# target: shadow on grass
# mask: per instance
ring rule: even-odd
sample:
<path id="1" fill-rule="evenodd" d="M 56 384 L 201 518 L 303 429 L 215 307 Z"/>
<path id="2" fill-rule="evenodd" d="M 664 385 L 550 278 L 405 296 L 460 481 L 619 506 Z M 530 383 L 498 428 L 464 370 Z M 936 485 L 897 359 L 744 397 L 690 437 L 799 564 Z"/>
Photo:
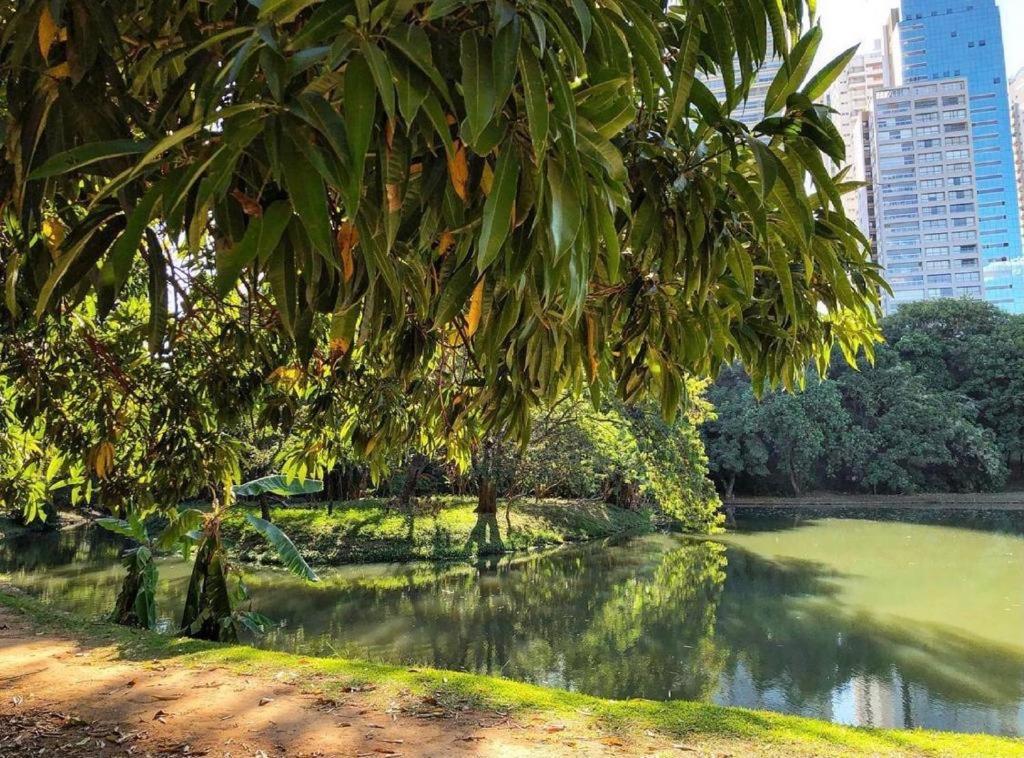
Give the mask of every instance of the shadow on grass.
<path id="1" fill-rule="evenodd" d="M 846 727 L 805 718 L 686 701 L 658 702 L 641 700 L 615 701 L 484 676 L 428 669 L 412 670 L 375 663 L 326 658 L 319 659 L 257 650 L 251 648 L 168 638 L 148 632 L 135 632 L 103 623 L 89 622 L 47 609 L 32 600 L 0 593 L 0 604 L 25 612 L 37 626 L 71 637 L 85 647 L 113 647 L 123 661 L 174 661 L 186 666 L 224 666 L 229 671 L 269 676 L 284 669 L 300 674 L 307 690 L 330 696 L 356 685 L 371 684 L 380 687 L 384 699 L 403 691 L 412 696 L 430 696 L 444 707 L 461 709 L 467 707 L 539 715 L 544 718 L 592 722 L 627 736 L 649 728 L 669 738 L 699 743 L 703 740 L 732 739 L 746 744 L 753 752 L 780 755 L 886 755 L 891 753 L 962 756 L 1024 756 L 1024 742 L 988 736 Z"/>
<path id="2" fill-rule="evenodd" d="M 505 552 L 505 545 L 501 536 L 496 513 L 480 513 L 474 526 L 465 544 L 464 550 L 467 554 L 481 556 L 493 555 Z"/>

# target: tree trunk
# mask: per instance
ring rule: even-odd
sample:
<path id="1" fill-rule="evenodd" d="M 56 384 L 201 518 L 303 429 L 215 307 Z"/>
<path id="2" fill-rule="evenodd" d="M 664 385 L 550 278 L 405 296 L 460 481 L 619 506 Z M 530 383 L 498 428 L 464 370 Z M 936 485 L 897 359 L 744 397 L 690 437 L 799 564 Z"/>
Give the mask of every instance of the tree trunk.
<path id="1" fill-rule="evenodd" d="M 237 642 L 237 632 L 231 619 L 232 613 L 230 595 L 228 591 L 223 551 L 218 534 L 206 534 L 197 553 L 187 592 L 186 601 L 181 626 L 181 633 L 194 638 L 224 642 Z"/>
<path id="2" fill-rule="evenodd" d="M 802 493 L 795 471 L 791 464 L 789 467 L 789 479 L 795 496 L 799 497 Z"/>
<path id="3" fill-rule="evenodd" d="M 497 488 L 494 481 L 490 477 L 482 476 L 479 481 L 478 496 L 478 503 L 475 512 L 479 514 L 497 514 Z"/>
<path id="4" fill-rule="evenodd" d="M 259 503 L 260 503 L 261 517 L 264 521 L 271 522 L 271 513 L 269 503 L 266 497 L 261 497 Z"/>
<path id="5" fill-rule="evenodd" d="M 416 453 L 412 457 L 407 467 L 405 478 L 402 488 L 398 496 L 398 501 L 403 510 L 407 511 L 411 511 L 412 507 L 412 502 L 415 495 L 419 477 L 425 469 L 429 461 L 426 456 Z"/>
<path id="6" fill-rule="evenodd" d="M 725 498 L 731 500 L 733 497 L 734 488 L 736 477 L 735 472 L 729 476 L 726 485 Z"/>

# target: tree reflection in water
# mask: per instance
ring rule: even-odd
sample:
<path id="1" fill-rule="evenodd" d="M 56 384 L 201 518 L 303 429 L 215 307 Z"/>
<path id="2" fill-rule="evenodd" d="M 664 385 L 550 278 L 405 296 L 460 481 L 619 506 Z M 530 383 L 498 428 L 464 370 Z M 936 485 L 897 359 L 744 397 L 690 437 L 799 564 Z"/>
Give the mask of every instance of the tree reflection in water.
<path id="1" fill-rule="evenodd" d="M 773 553 L 754 540 L 716 541 L 650 534 L 519 557 L 492 557 L 474 565 L 406 564 L 355 566 L 324 572 L 320 585 L 307 585 L 277 571 L 258 571 L 248 578 L 256 609 L 284 623 L 255 645 L 310 654 L 332 654 L 487 673 L 615 698 L 702 699 L 806 714 L 853 723 L 1024 733 L 1024 644 L 1001 643 L 985 632 L 990 619 L 953 619 L 946 625 L 922 613 L 911 596 L 930 593 L 950 608 L 966 607 L 965 587 L 925 586 L 918 574 L 894 572 L 885 590 L 911 616 L 899 619 L 850 594 L 848 583 L 879 584 L 849 572 L 843 559 L 829 559 L 830 543 L 806 560 Z M 0 543 L 0 569 L 56 604 L 78 611 L 105 611 L 118 583 L 117 544 L 100 531 L 78 530 L 79 537 L 61 536 L 57 543 L 26 552 Z M 964 531 L 924 535 L 948 548 L 948 562 L 963 554 L 951 546 L 981 544 L 972 561 L 989 561 L 986 577 L 1008 575 L 993 597 L 1014 596 L 1024 619 L 1019 566 L 1006 572 L 1000 562 L 1020 555 L 1021 531 L 1002 523 L 982 535 L 974 522 Z M 857 540 L 853 522 L 834 526 L 790 519 L 770 526 L 781 531 L 762 535 L 772 541 L 810 535 L 808 528 L 825 530 L 815 540 Z M 163 613 L 171 613 L 187 567 L 169 560 L 161 568 Z M 502 540 L 497 521 L 485 524 L 475 538 L 484 543 Z M 849 551 L 882 550 L 876 543 L 850 545 Z M 905 551 L 902 531 L 893 544 Z M 950 570 L 978 570 L 978 564 Z M 938 529 L 932 524 L 905 529 Z"/>

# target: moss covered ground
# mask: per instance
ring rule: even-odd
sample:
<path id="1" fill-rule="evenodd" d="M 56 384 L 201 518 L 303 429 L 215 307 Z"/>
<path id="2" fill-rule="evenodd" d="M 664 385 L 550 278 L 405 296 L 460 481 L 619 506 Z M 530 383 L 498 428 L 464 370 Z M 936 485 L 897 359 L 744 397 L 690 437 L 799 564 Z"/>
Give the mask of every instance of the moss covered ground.
<path id="1" fill-rule="evenodd" d="M 412 515 L 391 507 L 385 499 L 369 499 L 333 503 L 330 513 L 325 503 L 273 508 L 272 520 L 291 538 L 308 562 L 318 565 L 339 565 L 348 563 L 413 560 L 458 560 L 608 537 L 624 533 L 649 531 L 655 526 L 651 512 L 626 510 L 595 501 L 567 500 L 516 500 L 508 510 L 502 502 L 496 515 L 484 516 L 474 513 L 475 499 L 467 497 L 441 497 L 423 501 Z M 242 513 L 236 511 L 224 525 L 224 536 L 233 546 L 234 553 L 245 561 L 273 564 L 276 558 L 264 540 L 245 523 Z"/>

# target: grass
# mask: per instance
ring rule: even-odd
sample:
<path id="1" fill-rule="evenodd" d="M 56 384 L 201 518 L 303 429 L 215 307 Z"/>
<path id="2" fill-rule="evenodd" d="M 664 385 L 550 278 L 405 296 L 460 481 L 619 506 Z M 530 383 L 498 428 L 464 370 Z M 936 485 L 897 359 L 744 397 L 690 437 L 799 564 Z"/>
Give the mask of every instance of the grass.
<path id="1" fill-rule="evenodd" d="M 330 515 L 325 504 L 273 508 L 272 519 L 292 540 L 308 562 L 322 566 L 364 562 L 418 560 L 456 560 L 601 538 L 623 533 L 649 531 L 654 527 L 651 513 L 630 511 L 594 501 L 566 500 L 516 500 L 507 514 L 503 503 L 496 516 L 482 517 L 474 512 L 475 499 L 462 497 L 434 498 L 435 507 L 409 515 L 388 507 L 386 500 L 372 499 L 335 503 Z M 274 564 L 276 557 L 266 543 L 236 511 L 224 525 L 224 534 L 238 557 L 249 562 Z"/>
<path id="2" fill-rule="evenodd" d="M 845 727 L 813 719 L 685 701 L 659 702 L 644 700 L 614 701 L 495 678 L 457 672 L 422 669 L 413 670 L 355 660 L 310 657 L 172 638 L 87 620 L 47 608 L 37 601 L 0 592 L 0 604 L 24 612 L 37 626 L 115 649 L 122 659 L 144 661 L 158 658 L 191 667 L 224 667 L 230 672 L 274 676 L 288 671 L 308 692 L 330 698 L 338 696 L 348 687 L 374 685 L 373 703 L 384 709 L 397 698 L 431 696 L 447 707 L 462 707 L 509 712 L 522 719 L 536 717 L 568 723 L 571 728 L 597 728 L 624 736 L 652 731 L 670 740 L 731 751 L 734 755 L 791 756 L 989 756 L 996 758 L 1024 755 L 1024 740 L 969 734 Z"/>

